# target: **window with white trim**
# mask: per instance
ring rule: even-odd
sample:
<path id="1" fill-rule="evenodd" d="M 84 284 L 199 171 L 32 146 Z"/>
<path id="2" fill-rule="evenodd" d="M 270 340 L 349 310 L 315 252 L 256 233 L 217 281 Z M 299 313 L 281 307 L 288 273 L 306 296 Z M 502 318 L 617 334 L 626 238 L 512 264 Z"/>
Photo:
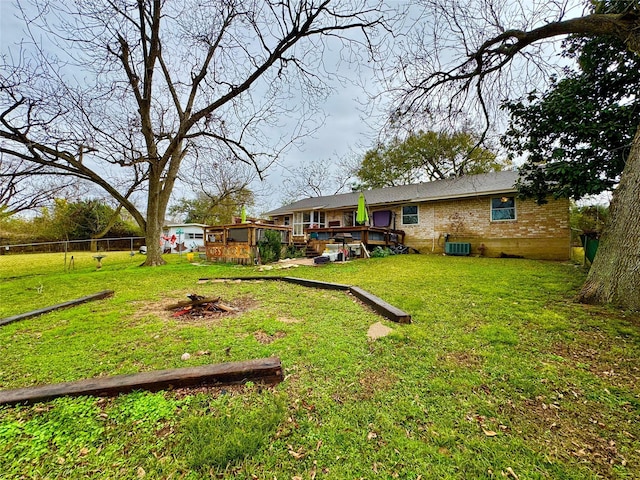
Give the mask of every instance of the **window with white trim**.
<path id="1" fill-rule="evenodd" d="M 295 212 L 293 218 L 293 233 L 295 236 L 299 236 L 303 235 L 305 230 L 309 228 L 320 228 L 325 227 L 325 211 L 308 211 L 306 212 Z"/>
<path id="2" fill-rule="evenodd" d="M 511 221 L 516 219 L 515 196 L 505 196 L 497 198 L 491 198 L 491 221 Z"/>
<path id="3" fill-rule="evenodd" d="M 418 205 L 408 205 L 402 207 L 402 225 L 415 225 L 419 223 L 418 210 Z"/>

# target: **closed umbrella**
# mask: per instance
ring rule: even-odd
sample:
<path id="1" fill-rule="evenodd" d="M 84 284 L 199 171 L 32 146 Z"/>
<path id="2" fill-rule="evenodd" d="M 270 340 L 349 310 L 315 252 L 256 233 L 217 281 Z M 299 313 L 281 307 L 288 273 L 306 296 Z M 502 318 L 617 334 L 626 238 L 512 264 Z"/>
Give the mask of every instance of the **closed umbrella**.
<path id="1" fill-rule="evenodd" d="M 358 201 L 358 205 L 356 217 L 356 222 L 361 225 L 366 224 L 369 220 L 369 218 L 365 203 L 365 198 L 363 193 L 360 193 Z"/>

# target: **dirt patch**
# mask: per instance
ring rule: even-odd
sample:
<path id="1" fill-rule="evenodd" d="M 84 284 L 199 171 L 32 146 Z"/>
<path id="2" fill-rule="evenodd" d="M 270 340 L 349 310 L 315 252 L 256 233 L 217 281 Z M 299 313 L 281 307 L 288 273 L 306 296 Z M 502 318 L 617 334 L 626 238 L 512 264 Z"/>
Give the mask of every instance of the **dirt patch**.
<path id="1" fill-rule="evenodd" d="M 286 332 L 277 331 L 272 336 L 263 331 L 259 330 L 259 331 L 254 332 L 254 336 L 259 343 L 264 344 L 269 344 L 279 338 L 282 338 L 286 336 Z"/>
<path id="2" fill-rule="evenodd" d="M 369 370 L 362 372 L 358 381 L 360 388 L 359 392 L 357 394 L 358 399 L 364 400 L 368 400 L 374 397 L 378 393 L 387 391 L 394 387 L 398 381 L 397 375 L 386 369 L 380 370 Z"/>
<path id="3" fill-rule="evenodd" d="M 278 262 L 279 264 L 288 265 L 288 264 L 304 266 L 314 266 L 314 263 L 313 258 L 285 258 L 287 259 L 283 259 Z"/>
<path id="4" fill-rule="evenodd" d="M 480 367 L 483 363 L 483 358 L 471 352 L 467 351 L 457 351 L 455 352 L 449 352 L 445 354 L 438 357 L 438 361 L 451 364 L 462 367 L 473 369 Z"/>
<path id="5" fill-rule="evenodd" d="M 286 324 L 295 324 L 300 323 L 304 320 L 288 317 L 278 317 L 276 320 Z"/>

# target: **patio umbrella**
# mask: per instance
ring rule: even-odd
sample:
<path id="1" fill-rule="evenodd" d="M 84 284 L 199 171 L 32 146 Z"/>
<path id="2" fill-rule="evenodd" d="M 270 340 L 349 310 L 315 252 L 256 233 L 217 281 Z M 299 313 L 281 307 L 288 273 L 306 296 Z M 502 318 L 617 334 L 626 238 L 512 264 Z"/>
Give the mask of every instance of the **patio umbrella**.
<path id="1" fill-rule="evenodd" d="M 362 225 L 369 221 L 369 218 L 365 203 L 365 198 L 363 193 L 360 193 L 358 201 L 358 205 L 356 217 L 356 222 Z"/>
<path id="2" fill-rule="evenodd" d="M 241 222 L 244 223 L 246 222 L 246 210 L 244 204 L 241 209 Z"/>

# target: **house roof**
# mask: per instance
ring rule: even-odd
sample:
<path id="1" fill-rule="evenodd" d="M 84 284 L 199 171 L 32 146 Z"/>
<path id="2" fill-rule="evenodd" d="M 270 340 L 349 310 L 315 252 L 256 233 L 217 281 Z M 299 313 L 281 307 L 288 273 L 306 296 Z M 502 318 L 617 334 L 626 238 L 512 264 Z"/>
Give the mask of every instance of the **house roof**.
<path id="1" fill-rule="evenodd" d="M 423 183 L 367 190 L 363 192 L 368 207 L 380 207 L 395 204 L 411 203 L 498 194 L 516 192 L 515 184 L 518 177 L 518 171 L 503 171 L 475 175 L 471 175 Z M 290 214 L 297 211 L 320 210 L 337 210 L 345 208 L 356 207 L 358 202 L 359 192 L 317 197 L 311 197 L 289 204 L 266 213 L 266 217 Z"/>

